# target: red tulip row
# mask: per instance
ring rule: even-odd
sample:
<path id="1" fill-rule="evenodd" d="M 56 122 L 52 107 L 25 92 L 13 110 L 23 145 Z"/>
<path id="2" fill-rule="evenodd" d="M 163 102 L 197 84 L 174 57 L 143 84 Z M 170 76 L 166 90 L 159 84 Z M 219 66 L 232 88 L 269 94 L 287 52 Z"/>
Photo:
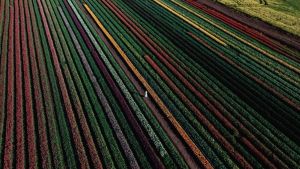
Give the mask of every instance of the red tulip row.
<path id="1" fill-rule="evenodd" d="M 6 109 L 6 115 L 5 132 L 6 130 L 5 137 L 5 142 L 4 147 L 5 147 L 3 155 L 4 162 L 3 165 L 4 168 L 12 168 L 13 164 L 12 165 L 13 160 L 12 158 L 14 146 L 13 147 L 14 138 L 13 134 L 14 130 L 14 108 L 15 104 L 14 97 L 15 80 L 14 71 L 14 40 L 14 9 L 12 6 L 10 9 L 9 7 L 9 20 L 10 18 L 9 27 L 8 43 L 7 70 L 7 77 L 9 77 L 7 81 L 7 88 Z"/>
<path id="2" fill-rule="evenodd" d="M 10 25 L 9 22 L 10 15 L 9 14 L 9 3 L 5 3 L 7 2 L 3 0 L 1 0 L 0 6 L 1 14 L 0 12 L 1 18 L 1 23 L 0 27 L 2 32 L 3 29 L 3 33 L 1 32 L 0 35 L 1 39 L 0 40 L 1 47 L 0 48 L 0 64 L 1 62 L 0 69 L 0 99 L 1 97 L 0 104 L 0 136 L 4 136 L 4 133 L 6 133 L 6 104 L 7 99 L 6 95 L 7 83 L 7 61 L 8 44 L 9 32 Z M 0 139 L 0 149 L 2 150 L 5 143 L 5 139 L 4 137 Z M 3 151 L 0 151 L 0 158 L 4 157 L 3 156 Z M 3 165 L 2 160 L 0 160 L 0 165 L 2 166 Z M 5 15 L 6 17 L 3 16 Z"/>
<path id="3" fill-rule="evenodd" d="M 21 37 L 23 65 L 24 78 L 25 88 L 24 86 L 25 94 L 25 108 L 24 117 L 26 120 L 26 124 L 27 128 L 26 132 L 27 136 L 27 144 L 30 144 L 28 151 L 28 155 L 29 167 L 34 168 L 36 165 L 35 161 L 37 161 L 37 155 L 36 157 L 37 150 L 35 130 L 36 130 L 35 125 L 35 115 L 33 114 L 34 110 L 34 106 L 31 90 L 34 89 L 35 98 L 39 98 L 40 94 L 38 88 L 38 77 L 37 73 L 36 64 L 33 64 L 32 74 L 34 75 L 33 78 L 34 80 L 32 85 L 31 83 L 30 64 L 30 60 L 35 60 L 35 58 L 29 56 L 34 56 L 34 47 L 32 43 L 31 31 L 26 32 L 26 28 L 27 29 L 31 30 L 30 26 L 31 26 L 28 6 L 28 2 L 24 4 L 24 1 L 20 0 L 20 15 L 21 33 Z M 46 127 L 43 122 L 42 112 L 41 107 L 42 109 L 42 104 L 41 99 L 36 99 L 36 109 L 41 113 L 38 113 L 38 123 L 40 127 L 38 130 L 40 134 L 41 142 L 40 146 L 42 151 L 47 155 L 44 156 L 48 157 L 47 153 L 49 153 L 47 138 Z M 51 161 L 42 161 L 46 163 Z M 29 42 L 27 45 L 27 38 Z M 48 160 L 47 158 L 42 159 Z M 21 167 L 23 166 L 18 166 Z"/>

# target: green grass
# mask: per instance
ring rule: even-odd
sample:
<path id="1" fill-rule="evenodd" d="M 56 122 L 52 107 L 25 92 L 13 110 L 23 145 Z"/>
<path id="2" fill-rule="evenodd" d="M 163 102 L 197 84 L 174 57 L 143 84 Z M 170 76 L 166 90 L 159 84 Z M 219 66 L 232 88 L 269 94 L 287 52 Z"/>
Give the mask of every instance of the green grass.
<path id="1" fill-rule="evenodd" d="M 219 2 L 233 8 L 250 15 L 258 18 L 273 25 L 291 33 L 300 36 L 300 4 L 298 0 L 265 0 L 267 1 L 267 5 L 262 4 L 261 5 L 259 0 L 216 0 Z"/>

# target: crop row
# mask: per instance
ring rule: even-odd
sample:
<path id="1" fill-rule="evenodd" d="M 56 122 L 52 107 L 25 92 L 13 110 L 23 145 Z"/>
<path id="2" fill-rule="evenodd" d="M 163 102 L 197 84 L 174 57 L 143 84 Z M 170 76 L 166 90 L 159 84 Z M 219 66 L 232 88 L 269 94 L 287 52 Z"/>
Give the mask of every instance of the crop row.
<path id="1" fill-rule="evenodd" d="M 0 0 L 0 168 L 189 168 L 299 168 L 300 162 L 299 131 L 300 121 L 299 61 L 296 56 L 298 53 L 250 27 L 196 1 L 162 0 L 129 1 L 119 0 L 89 0 L 83 1 L 61 0 Z"/>

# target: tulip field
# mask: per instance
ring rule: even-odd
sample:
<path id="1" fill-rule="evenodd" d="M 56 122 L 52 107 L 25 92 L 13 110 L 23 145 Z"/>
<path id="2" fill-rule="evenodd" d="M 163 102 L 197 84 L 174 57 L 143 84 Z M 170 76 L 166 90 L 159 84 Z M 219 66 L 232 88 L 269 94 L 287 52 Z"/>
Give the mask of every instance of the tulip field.
<path id="1" fill-rule="evenodd" d="M 216 169 L 235 168 L 255 169 L 259 168 L 300 169 L 300 52 L 296 41 L 285 42 L 279 38 L 274 38 L 255 29 L 255 25 L 245 24 L 222 12 L 195 0 L 0 0 L 0 168 L 8 169 L 37 168 L 131 168 L 135 169 L 194 168 Z"/>

